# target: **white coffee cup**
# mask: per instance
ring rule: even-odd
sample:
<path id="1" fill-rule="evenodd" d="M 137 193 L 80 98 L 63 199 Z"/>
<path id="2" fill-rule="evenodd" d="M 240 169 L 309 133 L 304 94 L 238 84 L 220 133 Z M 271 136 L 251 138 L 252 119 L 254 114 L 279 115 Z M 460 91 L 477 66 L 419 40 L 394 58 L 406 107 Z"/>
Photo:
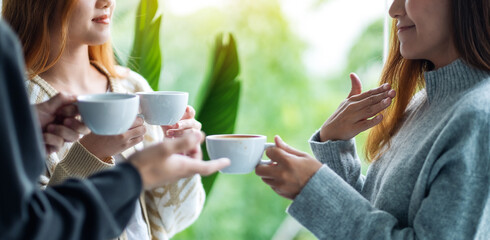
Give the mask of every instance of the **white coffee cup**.
<path id="1" fill-rule="evenodd" d="M 271 161 L 262 160 L 263 152 L 268 148 L 276 145 L 273 143 L 266 143 L 266 136 L 260 135 L 234 134 L 223 134 L 221 135 L 211 135 L 206 137 L 206 148 L 211 159 L 229 158 L 231 162 L 231 165 L 221 170 L 222 173 L 235 174 L 244 174 L 252 172 L 258 164 L 266 164 Z"/>
<path id="2" fill-rule="evenodd" d="M 118 135 L 127 131 L 134 122 L 138 113 L 139 101 L 139 97 L 134 94 L 108 93 L 102 94 L 94 94 L 82 95 L 77 97 L 78 102 L 77 103 L 82 120 L 85 124 L 94 134 L 101 135 Z"/>
<path id="3" fill-rule="evenodd" d="M 145 122 L 152 125 L 172 125 L 178 122 L 183 116 L 187 107 L 188 103 L 188 92 L 164 91 L 157 91 L 155 92 L 140 92 L 136 93 L 140 98 L 140 103 L 141 113 L 144 117 Z"/>

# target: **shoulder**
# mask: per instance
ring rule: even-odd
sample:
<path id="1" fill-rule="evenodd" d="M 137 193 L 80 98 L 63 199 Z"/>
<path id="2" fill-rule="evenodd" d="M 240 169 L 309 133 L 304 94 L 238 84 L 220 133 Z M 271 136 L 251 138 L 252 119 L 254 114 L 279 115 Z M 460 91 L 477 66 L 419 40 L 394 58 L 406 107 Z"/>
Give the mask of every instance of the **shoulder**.
<path id="1" fill-rule="evenodd" d="M 38 76 L 35 76 L 31 79 L 25 80 L 24 84 L 25 84 L 29 99 L 30 103 L 33 104 L 41 103 L 48 100 L 53 96 L 57 94 L 50 88 L 51 87 L 46 85 L 47 83 L 42 79 Z"/>
<path id="2" fill-rule="evenodd" d="M 118 79 L 123 88 L 130 92 L 136 92 L 145 91 L 145 92 L 149 91 L 153 91 L 144 77 L 126 67 L 120 66 L 116 66 L 115 68 L 117 73 L 120 77 Z"/>
<path id="3" fill-rule="evenodd" d="M 470 118 L 468 117 L 475 118 L 475 120 L 484 122 L 488 124 L 490 120 L 490 94 L 488 94 L 490 91 L 490 77 L 477 84 L 462 95 L 460 99 L 456 102 L 454 114 L 461 117 Z"/>
<path id="4" fill-rule="evenodd" d="M 484 176 L 490 172 L 490 96 L 488 93 L 490 90 L 490 80 L 479 84 L 462 95 L 460 99 L 454 103 L 452 107 L 447 109 L 447 118 L 442 119 L 443 124 L 441 133 L 436 141 L 440 142 L 441 151 L 447 151 L 446 155 L 448 159 L 452 159 L 453 166 L 460 166 L 457 171 L 466 172 L 470 175 L 480 176 Z"/>
<path id="5" fill-rule="evenodd" d="M 14 32 L 6 22 L 0 19 L 0 47 L 2 50 L 2 55 L 13 51 L 6 51 L 12 49 L 13 46 L 16 50 L 21 48 L 20 47 L 19 40 Z"/>

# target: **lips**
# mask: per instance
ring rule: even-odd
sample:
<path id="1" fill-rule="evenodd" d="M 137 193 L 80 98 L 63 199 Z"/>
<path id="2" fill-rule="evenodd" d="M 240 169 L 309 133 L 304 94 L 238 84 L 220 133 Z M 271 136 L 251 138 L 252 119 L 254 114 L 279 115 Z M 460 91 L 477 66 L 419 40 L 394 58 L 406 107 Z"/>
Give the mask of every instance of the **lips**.
<path id="1" fill-rule="evenodd" d="M 93 22 L 101 24 L 108 24 L 110 23 L 110 19 L 108 15 L 102 15 L 93 19 L 92 20 Z"/>
<path id="2" fill-rule="evenodd" d="M 415 28 L 415 25 L 408 25 L 404 26 L 400 26 L 396 27 L 398 28 L 398 33 L 402 33 L 401 32 L 409 30 Z"/>

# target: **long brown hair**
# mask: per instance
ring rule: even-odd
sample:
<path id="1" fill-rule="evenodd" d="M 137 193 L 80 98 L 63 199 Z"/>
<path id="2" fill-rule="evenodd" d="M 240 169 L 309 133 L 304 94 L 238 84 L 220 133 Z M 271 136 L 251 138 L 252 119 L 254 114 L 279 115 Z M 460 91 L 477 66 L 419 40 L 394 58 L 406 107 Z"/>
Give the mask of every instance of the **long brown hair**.
<path id="1" fill-rule="evenodd" d="M 47 1 L 43 0 L 3 0 L 2 17 L 7 21 L 18 35 L 22 43 L 23 47 L 26 66 L 29 72 L 29 77 L 31 78 L 48 70 L 55 65 L 60 58 L 66 46 L 69 25 L 68 23 L 72 12 L 78 0 L 51 0 Z M 89 60 L 94 61 L 105 67 L 111 76 L 117 76 L 115 69 L 115 61 L 111 42 L 109 41 L 104 44 L 96 46 L 89 46 Z M 61 28 L 60 35 L 61 43 L 59 47 L 51 45 L 50 27 L 59 22 L 61 22 Z M 50 52 L 59 51 L 58 55 L 54 60 L 49 61 Z M 54 19 L 59 15 L 62 19 Z M 52 49 L 56 47 L 60 49 Z"/>
<path id="2" fill-rule="evenodd" d="M 388 57 L 381 75 L 380 84 L 389 83 L 397 94 L 391 106 L 382 112 L 384 119 L 381 123 L 374 127 L 369 133 L 366 146 L 366 156 L 369 161 L 375 161 L 386 150 L 390 147 L 389 142 L 399 128 L 407 106 L 414 94 L 425 85 L 423 73 L 433 67 L 431 62 L 424 60 L 414 60 L 404 59 L 400 52 L 400 42 L 397 35 L 396 20 L 395 18 L 392 24 Z M 452 0 L 452 22 L 453 30 L 452 34 L 456 49 L 461 59 L 472 66 L 483 70 L 490 71 L 490 2 L 487 0 L 474 0 L 470 1 L 462 0 Z"/>

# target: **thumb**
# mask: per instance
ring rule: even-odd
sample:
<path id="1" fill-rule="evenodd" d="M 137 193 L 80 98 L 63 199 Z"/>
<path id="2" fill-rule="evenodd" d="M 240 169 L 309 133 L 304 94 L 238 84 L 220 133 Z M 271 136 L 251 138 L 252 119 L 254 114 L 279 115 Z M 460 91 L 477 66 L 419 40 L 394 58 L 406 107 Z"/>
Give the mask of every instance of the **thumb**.
<path id="1" fill-rule="evenodd" d="M 361 82 L 359 78 L 355 73 L 352 73 L 348 76 L 350 76 L 351 82 L 351 90 L 348 96 L 348 98 L 352 96 L 357 95 L 361 93 L 362 93 L 362 86 Z"/>
<path id="2" fill-rule="evenodd" d="M 71 104 L 77 101 L 76 97 L 72 95 L 62 94 L 64 93 L 59 93 L 52 98 L 45 102 L 46 104 L 46 110 L 50 112 L 49 113 L 53 114 L 61 107 L 66 105 Z"/>
<path id="3" fill-rule="evenodd" d="M 295 149 L 291 147 L 282 140 L 279 136 L 275 136 L 275 140 L 274 138 L 277 147 L 285 151 L 290 154 L 297 156 L 301 156 L 305 155 L 305 153 Z"/>

